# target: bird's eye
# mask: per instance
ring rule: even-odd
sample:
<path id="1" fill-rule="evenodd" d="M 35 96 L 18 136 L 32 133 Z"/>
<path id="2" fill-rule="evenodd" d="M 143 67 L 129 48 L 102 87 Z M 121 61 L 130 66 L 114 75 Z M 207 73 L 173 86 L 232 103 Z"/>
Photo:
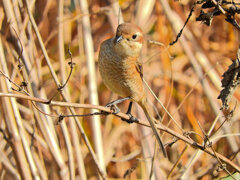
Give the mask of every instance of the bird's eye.
<path id="1" fill-rule="evenodd" d="M 137 38 L 137 34 L 133 34 L 135 35 L 132 35 L 132 39 L 136 39 Z"/>

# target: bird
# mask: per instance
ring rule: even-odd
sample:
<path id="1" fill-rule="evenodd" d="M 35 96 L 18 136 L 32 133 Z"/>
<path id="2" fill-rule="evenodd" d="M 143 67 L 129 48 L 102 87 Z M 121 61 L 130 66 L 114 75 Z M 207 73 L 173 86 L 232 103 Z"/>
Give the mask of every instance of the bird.
<path id="1" fill-rule="evenodd" d="M 132 101 L 136 102 L 140 105 L 144 112 L 160 147 L 162 151 L 164 156 L 167 157 L 167 153 L 166 152 L 158 131 L 155 124 L 156 119 L 153 116 L 152 109 L 148 101 L 144 86 L 143 79 L 142 66 L 140 62 L 140 56 L 144 40 L 143 33 L 140 27 L 132 23 L 123 23 L 118 25 L 117 30 L 115 36 L 102 42 L 100 46 L 98 61 L 100 74 L 105 85 L 112 91 L 123 98 L 110 103 L 106 106 L 114 106 L 119 103 L 129 98 L 130 102 L 127 113 L 130 117 L 129 122 L 137 120 L 131 115 Z"/>

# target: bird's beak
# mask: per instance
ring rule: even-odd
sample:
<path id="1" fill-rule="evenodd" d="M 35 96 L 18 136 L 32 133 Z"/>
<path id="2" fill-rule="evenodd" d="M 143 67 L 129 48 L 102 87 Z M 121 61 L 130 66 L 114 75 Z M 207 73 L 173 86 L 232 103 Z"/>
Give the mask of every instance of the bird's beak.
<path id="1" fill-rule="evenodd" d="M 116 36 L 115 39 L 115 43 L 118 44 L 123 38 L 123 36 L 121 34 L 120 36 Z"/>

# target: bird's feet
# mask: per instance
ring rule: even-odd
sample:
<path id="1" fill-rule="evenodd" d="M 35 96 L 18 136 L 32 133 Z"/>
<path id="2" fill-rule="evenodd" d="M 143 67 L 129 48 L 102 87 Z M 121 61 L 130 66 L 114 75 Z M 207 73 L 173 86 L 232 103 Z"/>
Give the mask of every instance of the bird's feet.
<path id="1" fill-rule="evenodd" d="M 118 104 L 126 100 L 130 99 L 130 97 L 125 97 L 127 98 L 122 98 L 111 102 L 106 105 L 106 107 L 110 107 L 110 108 L 112 112 L 112 114 L 116 114 L 120 112 L 120 110 L 117 106 L 117 104 Z"/>
<path id="2" fill-rule="evenodd" d="M 112 112 L 112 114 L 116 114 L 120 112 L 120 110 L 115 103 L 111 102 L 112 103 L 108 103 L 105 107 L 109 107 Z"/>
<path id="3" fill-rule="evenodd" d="M 122 118 L 120 119 L 130 124 L 131 123 L 136 123 L 140 121 L 130 113 L 127 113 L 127 114 L 129 117 L 129 119 Z"/>

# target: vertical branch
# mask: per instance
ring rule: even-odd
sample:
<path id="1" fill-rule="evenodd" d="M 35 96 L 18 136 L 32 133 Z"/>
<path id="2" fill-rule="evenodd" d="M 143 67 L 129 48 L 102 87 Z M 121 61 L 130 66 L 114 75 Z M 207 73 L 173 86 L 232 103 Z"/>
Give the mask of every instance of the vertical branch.
<path id="1" fill-rule="evenodd" d="M 60 65 L 61 82 L 62 85 L 66 80 L 65 59 L 64 41 L 64 36 L 63 32 L 64 28 L 63 15 L 64 6 L 64 2 L 63 0 L 59 0 L 58 5 L 59 6 L 58 9 L 58 50 Z M 68 88 L 64 88 L 63 90 L 67 89 Z"/>
<path id="2" fill-rule="evenodd" d="M 64 43 L 64 39 L 63 28 L 64 22 L 62 22 L 63 16 L 64 5 L 64 1 L 63 0 L 59 0 L 58 5 L 58 23 L 58 47 L 60 66 L 60 70 L 62 85 L 66 80 L 66 72 L 65 63 L 66 65 L 65 58 Z M 74 156 L 71 142 L 67 128 L 65 121 L 61 123 L 61 126 L 67 147 L 69 164 L 70 176 L 71 179 L 75 179 L 75 171 Z M 67 86 L 62 90 L 66 92 L 66 96 L 69 97 L 69 95 L 68 86 Z M 71 122 L 73 119 L 74 118 L 71 118 Z M 71 98 L 67 98 L 69 99 Z"/>
<path id="3" fill-rule="evenodd" d="M 96 71 L 94 57 L 93 42 L 91 33 L 91 29 L 89 16 L 83 16 L 82 19 L 83 36 L 84 40 L 84 46 L 87 62 L 88 69 L 88 73 L 90 97 L 90 103 L 95 104 L 95 105 L 99 104 L 98 99 L 97 89 L 96 80 Z M 94 143 L 99 161 L 102 169 L 105 169 L 104 158 L 101 129 L 100 118 L 97 116 L 93 116 L 91 122 L 93 130 L 94 142 Z M 79 0 L 80 7 L 82 15 L 83 14 L 89 14 L 87 6 L 87 1 L 85 0 Z"/>
<path id="4" fill-rule="evenodd" d="M 81 180 L 87 180 L 87 178 L 84 162 L 82 154 L 82 149 L 79 143 L 80 142 L 79 139 L 78 135 L 75 121 L 71 120 L 69 122 L 71 130 L 70 130 L 72 134 L 73 145 L 74 147 L 75 152 L 78 152 L 74 154 L 76 154 L 76 159 L 78 167 L 79 175 Z"/>
<path id="5" fill-rule="evenodd" d="M 63 134 L 67 149 L 68 155 L 69 166 L 70 174 L 70 179 L 73 180 L 75 179 L 75 171 L 74 162 L 73 155 L 73 151 L 72 147 L 71 142 L 68 131 L 66 124 L 66 122 L 64 121 L 61 124 L 60 123 L 61 127 Z M 68 176 L 64 178 L 69 179 L 69 174 L 67 174 Z"/>

